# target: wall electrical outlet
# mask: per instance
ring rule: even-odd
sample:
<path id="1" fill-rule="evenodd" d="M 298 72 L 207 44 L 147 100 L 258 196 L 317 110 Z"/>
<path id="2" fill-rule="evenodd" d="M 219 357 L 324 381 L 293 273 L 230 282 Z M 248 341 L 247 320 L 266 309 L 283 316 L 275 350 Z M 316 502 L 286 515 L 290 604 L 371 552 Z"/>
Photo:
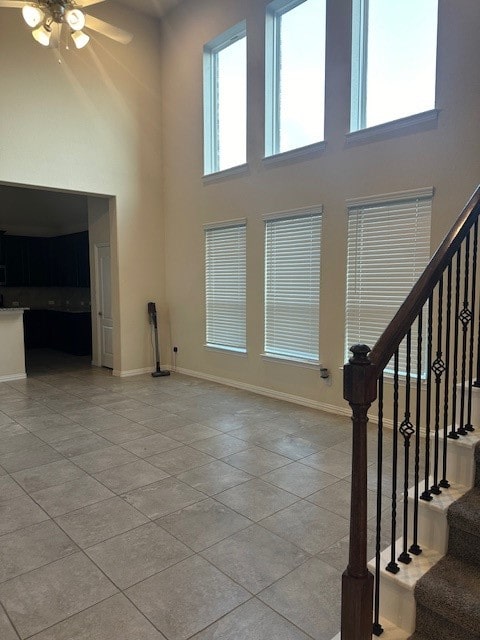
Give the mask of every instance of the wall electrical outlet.
<path id="1" fill-rule="evenodd" d="M 55 303 L 55 301 L 53 300 L 49 300 L 48 303 L 49 306 L 53 306 Z"/>
<path id="2" fill-rule="evenodd" d="M 19 302 L 17 301 L 12 301 L 12 307 L 19 307 Z"/>

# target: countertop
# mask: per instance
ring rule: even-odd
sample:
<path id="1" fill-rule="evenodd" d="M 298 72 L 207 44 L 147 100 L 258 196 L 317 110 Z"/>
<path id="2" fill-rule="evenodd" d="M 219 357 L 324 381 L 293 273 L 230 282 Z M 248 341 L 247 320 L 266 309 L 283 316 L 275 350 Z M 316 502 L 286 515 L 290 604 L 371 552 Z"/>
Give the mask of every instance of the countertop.
<path id="1" fill-rule="evenodd" d="M 36 307 L 32 307 L 28 310 L 37 311 L 41 311 L 58 312 L 76 314 L 82 313 L 86 313 L 90 314 L 91 312 L 90 307 Z"/>
<path id="2" fill-rule="evenodd" d="M 0 307 L 0 313 L 22 313 L 25 311 L 31 309 L 27 307 Z"/>

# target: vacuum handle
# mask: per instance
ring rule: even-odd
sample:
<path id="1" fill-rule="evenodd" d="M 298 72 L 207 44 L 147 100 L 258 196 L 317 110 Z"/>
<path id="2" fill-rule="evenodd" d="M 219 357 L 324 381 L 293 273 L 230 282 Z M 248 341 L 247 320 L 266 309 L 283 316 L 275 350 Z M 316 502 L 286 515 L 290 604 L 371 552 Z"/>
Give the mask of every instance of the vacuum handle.
<path id="1" fill-rule="evenodd" d="M 148 302 L 148 313 L 151 319 L 152 324 L 154 325 L 155 329 L 157 329 L 157 321 L 156 306 L 154 302 Z"/>

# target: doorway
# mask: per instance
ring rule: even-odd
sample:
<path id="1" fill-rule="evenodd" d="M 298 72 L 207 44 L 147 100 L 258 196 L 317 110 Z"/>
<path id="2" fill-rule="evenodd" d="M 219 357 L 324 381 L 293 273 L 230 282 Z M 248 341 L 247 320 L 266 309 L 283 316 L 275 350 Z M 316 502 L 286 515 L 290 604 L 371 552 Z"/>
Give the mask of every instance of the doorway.
<path id="1" fill-rule="evenodd" d="M 110 245 L 110 197 L 94 197 L 84 193 L 53 190 L 0 183 L 0 229 L 6 231 L 2 238 L 1 256 L 6 275 L 5 283 L 0 286 L 4 306 L 18 306 L 30 308 L 24 315 L 25 345 L 27 372 L 63 370 L 65 366 L 88 366 L 95 365 L 113 368 L 113 318 L 111 298 Z M 106 246 L 98 267 L 102 269 L 102 304 L 107 310 L 105 326 L 99 334 L 97 310 L 104 310 L 98 308 L 95 282 L 97 278 L 96 247 L 102 245 Z M 99 335 L 105 344 L 99 351 Z"/>

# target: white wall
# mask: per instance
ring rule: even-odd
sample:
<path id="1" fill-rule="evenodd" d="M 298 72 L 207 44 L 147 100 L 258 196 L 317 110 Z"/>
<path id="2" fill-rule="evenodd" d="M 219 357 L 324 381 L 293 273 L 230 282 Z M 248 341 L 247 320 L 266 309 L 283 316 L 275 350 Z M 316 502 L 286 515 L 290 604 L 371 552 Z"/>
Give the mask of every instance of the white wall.
<path id="1" fill-rule="evenodd" d="M 26 378 L 25 371 L 24 326 L 24 316 L 23 311 L 16 311 L 4 310 L 0 312 L 0 348 L 2 355 L 0 362 L 0 381 L 5 381 Z"/>
<path id="2" fill-rule="evenodd" d="M 94 35 L 89 45 L 81 51 L 63 51 L 60 65 L 56 51 L 40 47 L 31 37 L 18 10 L 0 8 L 0 182 L 111 196 L 116 209 L 112 213 L 112 241 L 115 246 L 115 370 L 126 371 L 141 369 L 151 364 L 150 336 L 146 307 L 147 300 L 156 300 L 161 309 L 165 308 L 164 287 L 163 226 L 161 202 L 161 169 L 159 39 L 158 23 L 115 5 L 111 10 L 106 3 L 88 11 L 134 33 L 134 40 L 129 46 L 122 46 L 100 35 Z"/>
<path id="3" fill-rule="evenodd" d="M 164 191 L 167 291 L 172 343 L 178 346 L 178 368 L 302 397 L 306 402 L 343 407 L 341 367 L 343 362 L 346 237 L 346 199 L 431 186 L 435 188 L 432 231 L 432 249 L 437 246 L 480 179 L 479 76 L 474 67 L 480 55 L 478 32 L 480 5 L 477 0 L 440 1 L 437 107 L 440 111 L 437 126 L 424 126 L 363 144 L 346 144 L 345 135 L 349 131 L 350 81 L 350 0 L 331 0 L 328 5 L 326 151 L 310 157 L 273 166 L 262 163 L 264 106 L 264 20 L 265 0 L 188 0 L 169 14 L 163 25 L 161 57 L 162 84 Z M 320 380 L 318 371 L 264 361 L 260 357 L 263 347 L 263 235 L 262 214 L 312 205 L 324 204 L 324 225 L 321 286 L 320 341 L 321 360 L 332 372 L 331 386 Z M 248 25 L 248 174 L 210 183 L 203 183 L 202 114 L 202 45 L 244 18 Z M 247 217 L 247 357 L 209 351 L 204 348 L 204 270 L 203 223 Z"/>

